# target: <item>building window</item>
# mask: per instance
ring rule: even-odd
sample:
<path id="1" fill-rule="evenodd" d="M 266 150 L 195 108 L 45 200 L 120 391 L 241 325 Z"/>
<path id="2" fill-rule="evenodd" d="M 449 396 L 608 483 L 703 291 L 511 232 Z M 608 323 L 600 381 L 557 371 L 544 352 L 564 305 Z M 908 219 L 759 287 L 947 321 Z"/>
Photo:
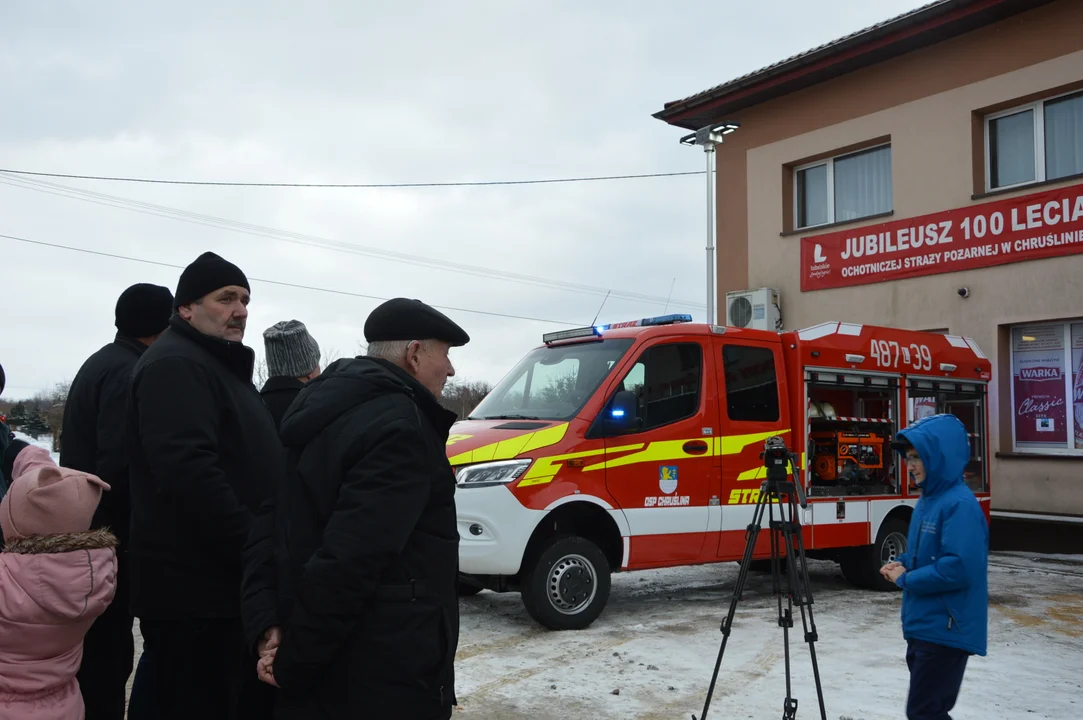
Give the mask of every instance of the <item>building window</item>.
<path id="1" fill-rule="evenodd" d="M 780 416 L 779 393 L 774 352 L 769 348 L 726 344 L 723 348 L 723 363 L 726 387 L 725 392 L 728 418 L 733 421 L 766 422 L 777 422 Z"/>
<path id="2" fill-rule="evenodd" d="M 1044 100 L 987 116 L 986 121 L 986 164 L 987 190 L 1008 188 L 1083 174 L 1083 91 Z"/>
<path id="3" fill-rule="evenodd" d="M 1037 324 L 1013 327 L 1011 333 L 1012 408 L 1013 446 L 1017 452 L 1039 452 L 1063 454 L 1083 454 L 1083 319 L 1074 321 Z"/>
<path id="4" fill-rule="evenodd" d="M 794 174 L 796 228 L 800 229 L 841 222 L 846 222 L 893 211 L 891 145 L 882 145 L 874 148 L 832 158 L 796 168 Z"/>

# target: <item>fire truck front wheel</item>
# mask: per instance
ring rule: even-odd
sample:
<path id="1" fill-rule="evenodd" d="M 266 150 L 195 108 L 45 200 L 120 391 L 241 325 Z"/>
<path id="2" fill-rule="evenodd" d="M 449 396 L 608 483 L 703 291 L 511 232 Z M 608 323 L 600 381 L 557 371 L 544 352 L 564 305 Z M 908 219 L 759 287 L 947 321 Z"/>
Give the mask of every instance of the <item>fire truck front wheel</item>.
<path id="1" fill-rule="evenodd" d="M 550 539 L 542 546 L 524 573 L 521 591 L 524 607 L 533 619 L 550 630 L 575 630 L 587 628 L 601 613 L 608 599 L 611 583 L 609 562 L 600 548 L 593 541 L 577 536 L 558 536 Z"/>
<path id="2" fill-rule="evenodd" d="M 898 587 L 880 575 L 880 568 L 906 551 L 908 523 L 903 517 L 895 516 L 885 520 L 880 528 L 875 544 L 853 549 L 841 558 L 841 567 L 845 578 L 856 586 L 879 591 L 897 591 Z"/>

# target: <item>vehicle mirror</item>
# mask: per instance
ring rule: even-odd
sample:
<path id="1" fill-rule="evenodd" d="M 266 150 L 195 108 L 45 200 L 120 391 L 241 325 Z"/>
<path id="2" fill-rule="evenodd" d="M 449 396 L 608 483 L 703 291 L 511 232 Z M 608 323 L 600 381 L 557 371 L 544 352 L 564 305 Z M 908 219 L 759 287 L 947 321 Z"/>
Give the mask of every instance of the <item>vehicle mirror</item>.
<path id="1" fill-rule="evenodd" d="M 637 413 L 637 398 L 634 391 L 621 390 L 614 394 L 604 408 L 595 418 L 588 429 L 586 435 L 587 439 L 613 436 L 641 427 L 642 422 Z"/>
<path id="2" fill-rule="evenodd" d="M 637 406 L 637 400 L 635 392 L 630 390 L 622 390 L 615 394 L 607 410 L 606 424 L 608 428 L 619 431 L 624 431 L 636 427 L 638 423 Z"/>

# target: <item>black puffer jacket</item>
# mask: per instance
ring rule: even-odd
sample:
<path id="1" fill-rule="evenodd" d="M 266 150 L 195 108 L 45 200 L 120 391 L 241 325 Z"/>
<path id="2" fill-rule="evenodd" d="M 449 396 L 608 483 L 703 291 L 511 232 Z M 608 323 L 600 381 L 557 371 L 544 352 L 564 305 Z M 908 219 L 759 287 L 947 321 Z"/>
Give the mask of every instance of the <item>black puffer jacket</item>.
<path id="1" fill-rule="evenodd" d="M 256 510 L 277 489 L 284 471 L 284 457 L 273 420 L 251 380 L 255 356 L 249 347 L 202 334 L 175 315 L 167 331 L 146 351 L 134 369 L 129 400 L 127 437 L 131 461 L 131 591 L 133 615 L 142 618 L 240 618 L 241 554 Z"/>
<path id="2" fill-rule="evenodd" d="M 92 529 L 108 527 L 119 541 L 119 554 L 126 554 L 129 537 L 129 459 L 125 444 L 126 408 L 130 377 L 136 363 L 147 349 L 146 345 L 118 333 L 113 342 L 93 353 L 82 365 L 71 384 L 64 409 L 59 465 L 96 475 L 108 483 L 112 490 L 103 494 L 91 525 Z"/>
<path id="3" fill-rule="evenodd" d="M 455 479 L 444 450 L 455 415 L 442 408 L 430 391 L 393 364 L 366 357 L 334 362 L 318 379 L 309 382 L 285 417 L 280 434 L 287 448 L 290 470 L 277 501 L 272 541 L 255 531 L 248 550 L 245 623 L 250 643 L 270 624 L 280 624 L 285 632 L 273 664 L 280 690 L 276 718 L 406 718 L 428 720 L 449 718 L 455 701 L 453 663 L 458 641 L 458 538 L 454 498 Z"/>
<path id="4" fill-rule="evenodd" d="M 260 390 L 260 394 L 274 419 L 276 427 L 280 427 L 284 415 L 300 391 L 304 387 L 304 383 L 296 378 L 285 376 L 276 376 L 268 379 Z"/>

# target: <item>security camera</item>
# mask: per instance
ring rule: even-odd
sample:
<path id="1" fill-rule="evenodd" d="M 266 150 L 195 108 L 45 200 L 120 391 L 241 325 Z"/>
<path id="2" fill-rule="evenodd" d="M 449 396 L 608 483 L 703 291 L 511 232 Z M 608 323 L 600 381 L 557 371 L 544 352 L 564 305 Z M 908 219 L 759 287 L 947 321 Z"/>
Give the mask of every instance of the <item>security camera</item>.
<path id="1" fill-rule="evenodd" d="M 958 295 L 963 298 L 969 297 L 970 293 L 970 289 L 966 287 L 962 287 L 957 290 Z"/>

